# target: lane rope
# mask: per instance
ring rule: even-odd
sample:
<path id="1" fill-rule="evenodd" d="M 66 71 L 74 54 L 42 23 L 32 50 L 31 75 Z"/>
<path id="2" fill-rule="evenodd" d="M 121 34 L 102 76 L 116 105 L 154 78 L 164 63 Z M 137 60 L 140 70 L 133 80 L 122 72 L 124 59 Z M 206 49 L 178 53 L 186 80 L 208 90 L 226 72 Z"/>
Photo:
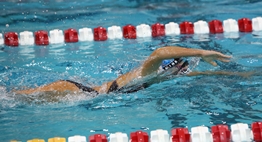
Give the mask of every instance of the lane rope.
<path id="1" fill-rule="evenodd" d="M 150 136 L 147 132 L 141 131 L 131 132 L 129 138 L 126 133 L 118 132 L 110 134 L 108 138 L 105 134 L 96 134 L 89 136 L 87 141 L 87 137 L 78 135 L 68 137 L 68 142 L 109 142 L 150 142 L 207 142 L 262 142 L 262 122 L 255 122 L 251 124 L 251 130 L 247 124 L 243 123 L 239 123 L 233 124 L 229 127 L 223 124 L 219 125 L 211 126 L 211 133 L 208 127 L 203 126 L 193 127 L 191 128 L 191 132 L 189 132 L 188 128 L 175 128 L 171 130 L 171 134 L 166 130 L 160 129 L 154 130 L 150 132 Z M 48 142 L 66 142 L 66 138 L 60 137 L 55 137 L 50 139 L 49 137 Z M 33 139 L 26 142 L 45 142 L 45 139 Z M 16 140 L 12 140 L 9 142 L 21 142 Z"/>
<path id="2" fill-rule="evenodd" d="M 184 34 L 205 35 L 214 34 L 224 34 L 226 38 L 239 38 L 239 32 L 251 33 L 252 32 L 256 35 L 262 36 L 262 17 L 256 17 L 251 20 L 248 18 L 242 18 L 238 20 L 230 19 L 225 20 L 222 22 L 218 20 L 214 20 L 207 22 L 201 20 L 193 23 L 188 21 L 185 21 L 179 24 L 178 23 L 170 22 L 166 24 L 156 23 L 151 25 L 142 24 L 135 26 L 129 24 L 122 27 L 118 26 L 113 26 L 106 28 L 100 26 L 93 29 L 89 28 L 82 28 L 78 30 L 71 28 L 63 31 L 59 29 L 55 29 L 48 32 L 49 31 L 40 30 L 35 32 L 25 31 L 19 33 L 13 32 L 8 32 L 4 34 L 0 33 L 0 46 L 3 45 L 15 47 L 19 46 L 34 46 L 32 45 L 44 46 L 52 44 L 69 43 L 81 42 L 90 41 L 102 41 L 118 39 L 132 39 L 148 37 L 171 36 L 179 35 Z"/>

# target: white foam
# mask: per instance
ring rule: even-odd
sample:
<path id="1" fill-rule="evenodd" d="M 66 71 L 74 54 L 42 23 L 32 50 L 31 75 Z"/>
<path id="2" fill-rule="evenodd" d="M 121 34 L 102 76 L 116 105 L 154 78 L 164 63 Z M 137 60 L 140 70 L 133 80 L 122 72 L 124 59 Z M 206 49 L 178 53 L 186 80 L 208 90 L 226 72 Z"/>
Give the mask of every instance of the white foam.
<path id="1" fill-rule="evenodd" d="M 3 108 L 12 108 L 16 106 L 18 106 L 16 105 L 20 103 L 18 102 L 16 102 L 14 96 L 14 94 L 13 93 L 9 93 L 6 91 L 6 87 L 2 86 L 0 86 L 0 106 Z"/>

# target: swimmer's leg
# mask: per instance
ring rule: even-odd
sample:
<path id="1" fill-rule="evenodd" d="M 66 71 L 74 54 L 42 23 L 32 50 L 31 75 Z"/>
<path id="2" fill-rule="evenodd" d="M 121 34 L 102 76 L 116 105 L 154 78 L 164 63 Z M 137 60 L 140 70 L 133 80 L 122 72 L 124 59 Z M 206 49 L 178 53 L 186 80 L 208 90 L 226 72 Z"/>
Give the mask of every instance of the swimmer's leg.
<path id="1" fill-rule="evenodd" d="M 74 84 L 67 81 L 61 80 L 45 85 L 35 88 L 23 90 L 13 91 L 17 94 L 31 94 L 37 92 L 55 91 L 61 92 L 68 91 L 79 91 L 79 88 L 75 85 Z"/>

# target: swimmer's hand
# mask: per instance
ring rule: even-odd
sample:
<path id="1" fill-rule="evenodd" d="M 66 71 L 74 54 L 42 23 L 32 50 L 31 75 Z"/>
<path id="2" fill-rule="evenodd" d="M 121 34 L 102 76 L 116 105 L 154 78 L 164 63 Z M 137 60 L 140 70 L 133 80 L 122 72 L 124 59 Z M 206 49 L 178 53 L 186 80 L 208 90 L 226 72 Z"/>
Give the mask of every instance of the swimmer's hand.
<path id="1" fill-rule="evenodd" d="M 219 52 L 214 51 L 204 50 L 201 55 L 201 58 L 206 62 L 214 66 L 217 66 L 217 63 L 214 61 L 216 60 L 224 62 L 229 62 L 231 57 L 232 56 L 228 56 L 223 54 Z"/>

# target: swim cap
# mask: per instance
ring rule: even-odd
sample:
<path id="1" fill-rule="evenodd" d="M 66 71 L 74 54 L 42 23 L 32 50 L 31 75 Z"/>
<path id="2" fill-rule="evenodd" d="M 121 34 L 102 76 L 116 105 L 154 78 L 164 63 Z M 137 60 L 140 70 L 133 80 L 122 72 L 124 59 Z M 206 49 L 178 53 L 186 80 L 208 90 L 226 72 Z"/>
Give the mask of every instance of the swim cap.
<path id="1" fill-rule="evenodd" d="M 180 58 L 176 58 L 176 59 L 167 60 L 163 60 L 161 65 L 162 67 L 162 69 L 166 70 L 173 67 L 178 64 L 178 63 L 182 61 Z"/>

